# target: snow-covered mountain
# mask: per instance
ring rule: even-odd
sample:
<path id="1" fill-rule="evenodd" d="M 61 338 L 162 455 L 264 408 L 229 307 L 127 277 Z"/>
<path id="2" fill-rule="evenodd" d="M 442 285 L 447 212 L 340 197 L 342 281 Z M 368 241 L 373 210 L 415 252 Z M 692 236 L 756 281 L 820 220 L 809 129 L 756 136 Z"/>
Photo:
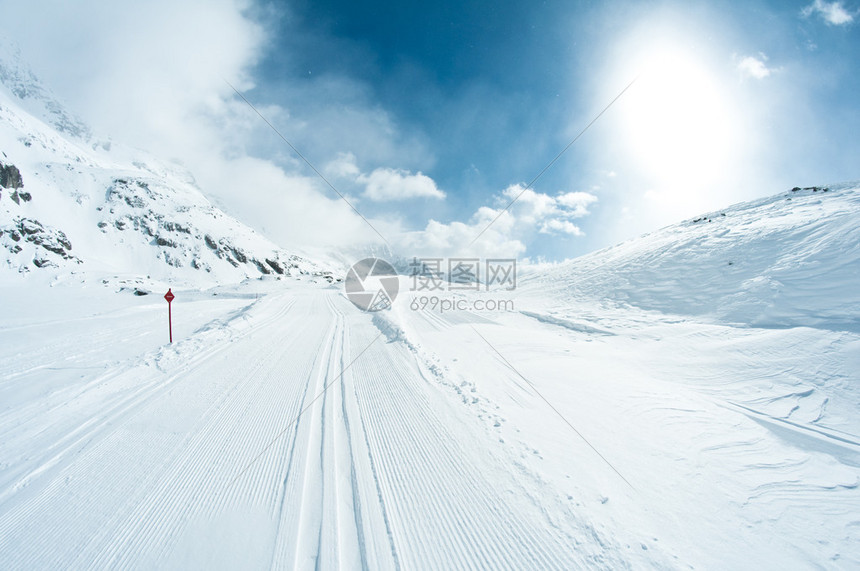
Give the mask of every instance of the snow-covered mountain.
<path id="1" fill-rule="evenodd" d="M 553 296 L 568 300 L 582 299 L 597 300 L 674 314 L 706 316 L 719 321 L 758 327 L 788 327 L 805 326 L 860 332 L 860 182 L 794 189 L 763 199 L 742 203 L 676 224 L 556 266 L 538 268 L 526 282 Z"/>
<path id="2" fill-rule="evenodd" d="M 13 53 L 0 56 L 0 214 L 0 271 L 25 273 L 36 271 L 125 280 L 143 284 L 149 280 L 202 286 L 264 276 L 312 275 L 330 281 L 335 279 L 326 267 L 289 253 L 210 203 L 185 169 L 144 152 L 94 137 L 85 123 L 66 110 Z"/>

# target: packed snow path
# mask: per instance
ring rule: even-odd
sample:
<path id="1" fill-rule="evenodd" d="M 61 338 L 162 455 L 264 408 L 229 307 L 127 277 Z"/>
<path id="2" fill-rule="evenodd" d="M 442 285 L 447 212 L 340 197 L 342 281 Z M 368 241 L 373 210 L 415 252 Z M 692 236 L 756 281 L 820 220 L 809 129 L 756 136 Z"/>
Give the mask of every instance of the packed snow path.
<path id="1" fill-rule="evenodd" d="M 468 428 L 434 412 L 438 400 L 412 355 L 402 345 L 394 345 L 344 298 L 331 292 L 266 298 L 255 309 L 250 326 L 187 356 L 180 347 L 174 363 L 152 367 L 149 363 L 103 375 L 72 393 L 49 397 L 35 408 L 3 415 L 4 440 L 41 439 L 46 447 L 11 478 L 6 473 L 0 527 L 5 568 L 216 566 L 250 568 L 362 568 L 504 566 L 569 567 L 573 560 L 572 539 L 551 525 L 536 504 L 510 497 L 517 485 L 504 465 L 468 434 Z M 70 407 L 82 415 L 67 415 L 63 435 L 39 433 L 52 430 L 46 418 Z M 106 385 L 119 383 L 124 387 L 114 391 Z"/>
<path id="2" fill-rule="evenodd" d="M 815 377 L 851 376 L 845 357 L 857 358 L 858 335 L 814 330 L 752 332 L 683 323 L 632 311 L 573 316 L 535 312 L 484 315 L 409 311 L 405 305 L 377 314 L 358 312 L 336 289 L 298 289 L 255 297 L 241 293 L 185 303 L 196 310 L 198 322 L 168 347 L 140 330 L 162 332 L 163 307 L 150 301 L 134 310 L 100 313 L 93 317 L 3 327 L 2 410 L 0 410 L 0 568 L 621 568 L 630 567 L 829 565 L 838 567 L 858 560 L 860 446 L 850 432 L 853 420 L 839 417 L 840 410 L 852 411 L 854 388 L 783 389 L 787 371 L 815 382 Z M 845 431 L 810 424 L 831 402 L 836 424 Z M 195 312 L 175 301 L 174 319 L 181 322 Z M 764 346 L 772 353 L 758 371 L 748 355 L 761 355 Z M 716 364 L 701 357 L 715 346 L 722 353 Z M 778 411 L 787 403 L 795 413 L 787 420 Z M 751 393 L 751 387 L 769 385 L 770 393 Z M 137 355 L 128 344 L 153 348 Z M 782 370 L 763 370 L 779 362 Z"/>

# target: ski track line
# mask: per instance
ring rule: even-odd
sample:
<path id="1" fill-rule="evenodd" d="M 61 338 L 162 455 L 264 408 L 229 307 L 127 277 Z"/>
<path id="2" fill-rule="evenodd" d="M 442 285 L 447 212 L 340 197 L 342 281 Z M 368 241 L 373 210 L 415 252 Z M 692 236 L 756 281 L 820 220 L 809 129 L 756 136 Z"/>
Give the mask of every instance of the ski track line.
<path id="1" fill-rule="evenodd" d="M 294 543 L 295 547 L 292 568 L 307 568 L 312 565 L 316 569 L 318 563 L 322 530 L 322 503 L 325 491 L 322 475 L 322 442 L 325 430 L 322 410 L 325 400 L 314 402 L 302 418 L 306 427 L 307 438 L 304 444 L 305 449 L 304 462 L 301 472 L 302 487 Z M 331 360 L 335 349 L 334 345 L 337 331 L 337 323 L 332 323 L 326 336 L 324 348 L 319 359 L 320 365 L 316 372 L 313 387 L 309 386 L 312 398 L 322 392 L 330 374 Z"/>
<path id="2" fill-rule="evenodd" d="M 527 482 L 516 480 L 511 483 L 507 493 L 527 504 L 527 509 L 538 512 L 530 527 L 523 527 L 521 519 L 514 519 L 515 524 L 511 524 L 510 511 L 505 503 L 487 503 L 487 509 L 498 516 L 502 527 L 506 526 L 512 535 L 520 540 L 525 549 L 540 559 L 539 565 L 543 568 L 574 565 L 569 552 L 571 544 L 585 549 L 579 560 L 578 566 L 591 566 L 603 560 L 603 565 L 611 565 L 602 558 L 606 546 L 600 541 L 591 551 L 576 538 L 593 535 L 594 531 L 589 524 L 577 519 L 567 520 L 564 526 L 550 517 L 545 507 L 536 500 L 533 493 L 523 486 L 528 483 L 544 485 L 527 474 Z M 420 317 L 427 322 L 433 330 L 448 329 L 455 325 L 471 322 L 493 324 L 496 322 L 470 312 L 451 321 L 452 315 L 443 315 L 432 312 L 420 312 Z M 429 386 L 436 388 L 440 386 L 433 372 L 426 368 L 423 357 L 413 352 L 412 356 L 420 373 Z M 552 551 L 543 551 L 539 546 L 543 540 L 538 538 L 548 535 L 553 537 L 547 545 L 555 545 L 555 556 L 549 555 Z M 522 385 L 517 378 L 511 378 L 507 381 L 529 395 L 535 394 L 530 388 Z M 510 466 L 496 466 L 504 471 L 510 471 Z M 508 371 L 507 365 L 499 364 L 504 371 Z M 418 343 L 417 339 L 412 339 L 411 343 Z M 558 561 L 568 561 L 562 565 Z"/>
<path id="3" fill-rule="evenodd" d="M 317 381 L 307 399 L 321 396 L 304 415 L 308 433 L 306 439 L 305 463 L 302 468 L 292 467 L 286 479 L 293 479 L 293 473 L 301 477 L 302 494 L 294 503 L 298 502 L 298 518 L 279 535 L 282 547 L 278 551 L 279 560 L 272 567 L 280 568 L 291 561 L 293 568 L 329 568 L 352 569 L 367 566 L 360 539 L 364 534 L 358 519 L 361 501 L 354 486 L 354 473 L 353 454 L 347 437 L 346 416 L 340 416 L 338 411 L 343 411 L 343 392 L 345 368 L 351 361 L 345 339 L 348 329 L 343 311 L 337 308 L 333 299 L 327 296 L 327 307 L 334 320 L 321 357 Z M 286 546 L 291 543 L 296 547 L 291 557 Z"/>
<path id="4" fill-rule="evenodd" d="M 301 399 L 296 408 L 287 415 L 295 425 L 291 429 L 292 433 L 289 442 L 289 449 L 285 457 L 285 469 L 280 481 L 276 515 L 275 545 L 271 555 L 270 568 L 281 568 L 286 567 L 286 561 L 290 558 L 289 549 L 289 543 L 281 539 L 289 535 L 294 537 L 298 534 L 296 521 L 292 518 L 293 511 L 288 503 L 298 492 L 296 491 L 303 482 L 299 482 L 293 475 L 298 458 L 308 438 L 299 442 L 299 435 L 304 431 L 310 431 L 310 426 L 302 422 L 303 416 L 295 420 L 296 415 L 306 407 L 305 403 L 314 397 L 311 393 L 311 381 L 316 363 L 315 360 L 301 378 L 307 379 L 303 386 Z M 284 531 L 288 529 L 293 529 L 292 535 Z"/>
<path id="5" fill-rule="evenodd" d="M 550 518 L 545 507 L 539 504 L 520 482 L 503 477 L 509 487 L 506 493 L 509 497 L 499 497 L 494 487 L 483 482 L 483 475 L 479 470 L 471 473 L 472 479 L 467 481 L 464 489 L 485 487 L 489 493 L 478 494 L 478 503 L 484 507 L 486 515 L 482 519 L 490 519 L 499 523 L 495 528 L 499 533 L 491 534 L 489 553 L 475 558 L 474 553 L 481 554 L 481 548 L 475 548 L 477 539 L 472 542 L 466 552 L 472 554 L 472 564 L 487 565 L 490 561 L 495 568 L 515 567 L 524 565 L 543 568 L 561 568 L 582 567 L 602 560 L 601 552 L 606 548 L 601 544 L 596 546 L 597 553 L 585 546 L 585 551 L 575 559 L 570 546 L 582 544 L 570 532 L 586 537 L 592 531 L 582 522 L 567 521 L 566 531 Z M 446 330 L 457 324 L 470 321 L 493 323 L 485 318 L 469 313 L 465 320 L 461 319 L 451 320 L 449 316 L 438 315 L 434 312 L 421 312 L 420 317 L 435 330 Z M 408 355 L 424 380 L 427 387 L 432 387 L 432 391 L 438 390 L 439 386 L 431 372 L 426 370 L 420 355 L 410 351 Z M 511 497 L 532 515 L 531 521 L 516 516 L 508 504 Z M 491 470 L 497 470 L 503 475 L 510 473 L 510 465 L 504 464 L 500 465 L 494 457 Z M 463 534 L 469 537 L 469 530 L 480 529 L 482 525 L 473 521 L 464 526 Z M 460 439 L 452 438 L 449 431 L 445 431 L 451 443 L 450 449 L 458 450 Z M 461 504 L 474 505 L 475 499 L 466 497 Z M 512 554 L 518 552 L 522 555 L 518 564 Z M 426 411 L 445 409 L 438 406 L 432 407 L 428 405 Z M 430 422 L 434 426 L 446 426 L 436 422 Z M 434 440 L 445 442 L 438 435 Z M 459 455 L 468 458 L 460 449 Z M 521 388 L 531 394 L 530 390 Z"/>
<path id="6" fill-rule="evenodd" d="M 546 557 L 547 547 L 510 512 L 488 482 L 458 462 L 456 458 L 468 458 L 431 410 L 426 398 L 415 389 L 415 382 L 420 375 L 412 356 L 400 354 L 400 364 L 391 363 L 391 351 L 356 365 L 364 370 L 360 376 L 369 385 L 377 378 L 380 383 L 360 396 L 362 401 L 389 409 L 381 414 L 368 406 L 362 411 L 372 455 L 378 457 L 383 479 L 384 502 L 394 510 L 394 535 L 398 553 L 411 553 L 406 566 L 440 566 L 470 567 L 477 564 L 503 568 L 518 565 L 515 553 L 533 565 L 558 566 L 558 557 Z M 426 537 L 429 530 L 418 528 L 418 522 L 433 521 L 438 530 L 452 530 L 430 538 Z M 486 519 L 499 523 L 490 537 L 485 536 Z M 383 419 L 402 418 L 392 429 L 381 426 Z M 373 394 L 386 394 L 391 400 L 373 399 Z M 385 391 L 386 386 L 400 389 L 395 391 Z M 377 370 L 366 370 L 372 362 Z M 403 373 L 409 369 L 414 370 L 411 375 Z M 505 512 L 509 517 L 498 517 Z"/>
<path id="7" fill-rule="evenodd" d="M 394 542 L 390 515 L 380 485 L 379 468 L 371 453 L 366 424 L 361 411 L 354 369 L 349 369 L 341 380 L 341 387 L 351 386 L 349 393 L 344 390 L 343 400 L 345 427 L 349 438 L 352 474 L 356 524 L 362 552 L 362 569 L 401 569 L 400 562 Z M 350 336 L 345 336 L 345 346 L 351 346 Z"/>
<path id="8" fill-rule="evenodd" d="M 329 342 L 320 360 L 320 369 L 324 374 L 308 398 L 322 395 L 309 411 L 319 411 L 319 419 L 306 413 L 303 429 L 309 431 L 300 441 L 311 444 L 303 453 L 306 463 L 303 467 L 291 465 L 286 484 L 294 490 L 305 490 L 298 498 L 285 500 L 284 512 L 299 512 L 284 523 L 278 537 L 279 543 L 272 567 L 364 569 L 397 568 L 396 557 L 388 543 L 381 539 L 390 537 L 374 479 L 368 477 L 368 470 L 357 469 L 357 464 L 364 466 L 369 456 L 360 449 L 360 442 L 353 439 L 354 430 L 349 423 L 361 423 L 361 418 L 354 414 L 350 422 L 350 411 L 358 411 L 344 387 L 353 385 L 352 369 L 345 369 L 353 360 L 344 311 L 336 306 L 349 304 L 341 297 L 328 297 L 328 305 L 335 318 Z M 320 488 L 313 494 L 307 494 L 308 485 Z M 362 349 L 375 340 L 375 336 L 365 340 Z M 369 329 L 365 315 L 357 314 Z M 321 392 L 326 383 L 332 383 L 326 392 Z M 311 476 L 318 471 L 320 475 L 315 481 Z M 316 548 L 308 548 L 308 541 Z M 286 496 L 295 495 L 288 490 Z"/>
<path id="9" fill-rule="evenodd" d="M 140 323 L 127 324 L 117 327 L 117 323 L 110 323 L 109 330 L 87 331 L 88 341 L 86 346 L 82 347 L 80 338 L 76 336 L 69 336 L 61 338 L 53 337 L 50 343 L 28 343 L 25 351 L 21 351 L 16 354 L 5 354 L 0 375 L 4 383 L 31 372 L 51 367 L 60 367 L 64 364 L 69 365 L 70 360 L 85 355 L 99 354 L 102 346 L 116 341 L 117 337 L 121 337 L 125 343 L 152 335 L 150 330 L 141 331 Z M 2 332 L 4 336 L 11 331 L 7 329 Z M 33 366 L 34 361 L 40 364 Z"/>
<path id="10" fill-rule="evenodd" d="M 407 442 L 389 447 L 390 440 L 383 435 L 376 438 L 382 445 L 381 464 L 396 476 L 393 480 L 397 482 L 403 482 L 414 478 L 416 474 L 402 470 L 402 466 L 413 466 L 431 463 L 438 466 L 440 462 L 434 462 L 432 458 L 428 459 L 425 447 L 412 428 L 417 424 L 428 424 L 428 419 L 419 417 L 420 421 L 416 419 L 407 419 L 400 428 L 400 435 L 408 438 Z M 398 521 L 408 522 L 415 521 L 413 515 L 399 508 L 405 506 L 416 512 L 420 508 L 414 503 L 412 494 L 401 488 L 399 495 L 410 499 L 409 503 L 405 503 L 389 500 L 398 515 Z M 454 507 L 455 513 L 451 514 L 451 507 L 446 503 L 441 506 L 449 509 L 441 514 L 437 511 L 433 513 L 434 519 L 445 519 L 459 527 L 461 521 L 462 513 Z M 420 551 L 416 561 L 434 561 L 434 565 L 440 565 L 444 562 L 432 559 L 439 555 L 452 555 L 441 553 L 439 548 L 430 548 L 427 552 L 424 545 L 419 545 Z M 389 396 L 397 396 L 398 400 L 394 408 L 400 412 L 409 410 L 408 396 L 416 397 L 418 395 L 407 395 L 402 391 L 391 391 Z M 433 497 L 444 498 L 447 491 L 438 484 L 446 478 L 431 478 L 427 485 Z M 385 386 L 396 387 L 400 379 L 393 377 L 392 372 L 396 367 L 386 367 L 382 372 Z M 460 541 L 453 546 L 459 564 L 464 566 L 466 553 L 475 547 L 464 547 Z M 442 320 L 431 312 L 422 312 L 422 316 L 437 329 L 441 329 Z M 397 451 L 406 451 L 412 453 L 406 461 L 389 464 L 385 460 L 396 457 Z M 459 539 L 468 538 L 462 529 L 457 529 Z M 414 529 L 406 536 L 415 537 Z M 428 403 L 424 403 L 423 410 L 427 409 Z M 363 375 L 369 381 L 371 375 Z M 436 510 L 441 508 L 436 504 Z"/>
<path id="11" fill-rule="evenodd" d="M 98 445 L 99 444 L 96 444 L 96 448 Z M 44 496 L 43 497 L 44 499 Z"/>
<path id="12" fill-rule="evenodd" d="M 431 328 L 437 331 L 442 331 L 451 326 L 438 316 L 436 315 L 434 311 L 428 310 L 421 310 L 423 311 L 416 312 Z"/>
<path id="13" fill-rule="evenodd" d="M 333 479 L 335 467 L 330 466 L 332 431 L 330 416 L 332 393 L 337 390 L 334 384 L 326 390 L 326 385 L 333 382 L 343 371 L 343 315 L 331 304 L 331 296 L 326 296 L 326 313 L 331 316 L 324 340 L 314 351 L 316 355 L 311 374 L 306 376 L 305 392 L 299 410 L 306 410 L 298 420 L 289 454 L 288 470 L 283 478 L 281 503 L 278 510 L 276 542 L 271 561 L 271 568 L 333 568 L 342 558 L 345 543 L 349 538 L 340 533 L 342 526 L 336 484 Z M 333 523 L 328 515 L 333 510 L 336 514 Z M 356 538 L 358 534 L 354 528 L 351 533 Z M 344 568 L 355 568 L 355 564 L 349 564 Z"/>
<path id="14" fill-rule="evenodd" d="M 350 420 L 350 408 L 356 416 L 354 422 L 358 422 L 357 413 L 355 407 L 350 407 L 348 398 L 351 393 L 354 399 L 354 392 L 348 393 L 346 389 L 348 383 L 352 387 L 354 383 L 354 378 L 350 369 L 344 373 L 339 382 L 340 398 L 340 411 L 343 421 L 343 446 L 348 457 L 346 461 L 349 467 L 349 486 L 351 495 L 353 523 L 356 534 L 359 561 L 362 570 L 366 571 L 371 568 L 368 562 L 368 544 L 371 538 L 376 537 L 373 533 L 368 534 L 363 530 L 364 516 L 371 504 L 366 507 L 362 506 L 360 486 L 356 467 L 359 457 L 356 453 L 355 439 L 352 432 L 352 426 Z M 351 346 L 349 340 L 349 336 L 345 330 L 343 337 L 343 346 L 341 368 L 346 367 L 348 357 L 351 353 Z M 381 569 L 382 565 L 379 560 L 374 560 L 372 569 Z M 368 531 L 381 528 L 381 526 L 370 524 Z M 385 521 L 386 536 L 391 534 Z M 369 498 L 379 498 L 378 493 L 376 496 L 368 494 Z M 338 470 L 342 477 L 346 477 Z M 369 474 L 363 470 L 362 474 Z"/>
<path id="15" fill-rule="evenodd" d="M 438 524 L 440 529 L 445 529 L 445 523 L 454 524 L 456 533 L 452 537 L 443 539 L 458 539 L 453 546 L 454 552 L 431 548 L 424 550 L 424 545 L 418 546 L 423 549 L 416 561 L 433 562 L 433 566 L 443 565 L 445 556 L 455 555 L 458 567 L 467 563 L 466 555 L 471 552 L 483 559 L 484 553 L 474 545 L 469 545 L 471 537 L 461 524 L 465 515 L 462 510 L 462 505 L 452 505 L 447 502 L 433 503 L 433 512 L 428 516 Z M 426 453 L 427 446 L 411 427 L 419 423 L 426 423 L 428 419 L 411 418 L 400 427 L 407 440 L 395 446 L 387 446 L 391 441 L 389 436 L 378 439 L 385 444 L 383 459 L 395 458 L 398 451 L 406 451 L 410 453 L 404 460 L 392 464 L 388 470 L 394 474 L 393 483 L 399 484 L 403 482 L 414 481 L 418 474 L 412 469 L 403 470 L 403 467 L 428 466 L 441 466 L 442 462 Z M 440 499 L 445 497 L 449 490 L 440 484 L 449 479 L 449 475 L 445 474 L 440 477 L 432 477 L 421 487 L 429 496 Z M 396 506 L 399 521 L 404 522 L 414 521 L 415 514 L 411 514 L 406 510 L 398 509 L 402 506 L 417 511 L 418 506 L 411 502 L 406 503 L 386 501 Z M 391 374 L 386 374 L 382 377 L 386 384 L 393 386 L 396 381 Z M 401 487 L 400 497 L 414 498 L 414 491 L 407 491 Z M 394 408 L 402 412 L 407 404 L 400 400 Z M 408 537 L 420 536 L 413 531 Z M 443 560 L 434 559 L 441 555 Z"/>
<path id="16" fill-rule="evenodd" d="M 6 385 L 16 379 L 20 382 L 27 382 L 31 379 L 19 379 L 27 374 L 46 369 L 106 369 L 115 364 L 106 358 L 98 359 L 104 348 L 114 346 L 120 342 L 126 345 L 133 345 L 139 340 L 161 338 L 161 319 L 153 316 L 151 306 L 110 312 L 89 316 L 21 326 L 0 328 L 0 341 L 6 346 L 0 367 L 0 380 Z M 77 323 L 97 323 L 99 327 L 87 327 L 84 331 L 88 342 L 82 344 L 79 335 L 72 334 L 61 337 L 49 335 L 47 344 L 41 330 L 55 331 L 57 327 L 65 328 Z M 235 308 L 223 317 L 215 317 L 189 335 L 195 335 L 214 321 L 219 321 L 252 308 L 259 300 L 255 300 Z M 21 330 L 34 330 L 25 338 L 19 333 L 7 342 L 6 336 Z M 98 363 L 82 367 L 75 367 L 82 362 Z M 200 300 L 191 303 L 187 308 L 190 312 Z M 86 358 L 96 355 L 96 362 Z M 144 345 L 156 345 L 151 340 Z"/>
<path id="17" fill-rule="evenodd" d="M 342 373 L 349 362 L 344 356 L 348 354 L 345 340 L 348 334 L 344 313 L 336 308 L 331 298 L 327 298 L 328 304 L 336 319 L 336 342 L 334 343 L 328 382 L 332 384 L 323 398 L 323 448 L 321 457 L 324 479 L 323 490 L 330 490 L 330 494 L 324 494 L 322 507 L 323 529 L 320 546 L 321 566 L 325 568 L 356 569 L 362 565 L 355 514 L 356 504 L 361 504 L 353 488 L 350 476 L 353 470 L 345 426 L 346 418 L 342 415 L 343 407 Z"/>
<path id="18" fill-rule="evenodd" d="M 236 395 L 230 406 L 219 412 L 220 420 L 206 431 L 198 432 L 196 450 L 183 459 L 180 475 L 168 480 L 197 481 L 201 488 L 193 498 L 195 505 L 175 507 L 185 509 L 181 516 L 169 518 L 170 522 L 176 522 L 175 529 L 165 534 L 164 516 L 147 518 L 152 523 L 149 540 L 136 551 L 142 552 L 157 546 L 153 559 L 162 563 L 169 558 L 181 532 L 180 525 L 193 517 L 202 517 L 209 521 L 215 521 L 236 506 L 258 506 L 271 514 L 275 511 L 278 499 L 279 476 L 285 469 L 285 456 L 279 454 L 280 447 L 271 447 L 243 476 L 244 487 L 225 488 L 234 475 L 255 458 L 259 450 L 278 436 L 279 421 L 297 413 L 299 390 L 288 390 L 291 386 L 281 381 L 285 378 L 278 373 L 283 355 L 279 341 L 264 346 L 251 339 L 252 346 L 259 350 L 261 362 L 256 374 L 251 376 L 255 384 L 232 392 Z M 165 488 L 154 496 L 169 500 L 176 495 Z M 197 466 L 209 462 L 211 477 L 201 474 Z M 298 342 L 304 332 L 296 329 L 290 342 Z M 135 559 L 130 550 L 126 557 L 130 566 Z M 221 459 L 219 471 L 212 464 L 216 458 Z M 235 428 L 251 429 L 235 436 Z"/>
<path id="19" fill-rule="evenodd" d="M 219 400 L 205 413 L 203 427 L 193 430 L 188 442 L 177 448 L 177 455 L 172 463 L 177 464 L 172 471 L 168 469 L 160 480 L 146 495 L 157 500 L 148 504 L 149 511 L 138 515 L 133 519 L 147 523 L 146 527 L 135 529 L 135 525 L 115 526 L 126 531 L 125 535 L 112 538 L 111 545 L 100 553 L 107 554 L 113 548 L 124 547 L 116 556 L 127 554 L 123 557 L 128 560 L 130 554 L 146 552 L 149 545 L 171 546 L 177 531 L 176 524 L 190 518 L 192 510 L 196 509 L 209 487 L 204 484 L 190 499 L 184 493 L 176 493 L 176 487 L 188 488 L 191 482 L 201 480 L 199 467 L 220 454 L 209 446 L 214 442 L 222 439 L 244 408 L 242 399 L 257 396 L 261 388 L 257 380 L 266 363 L 264 350 L 260 349 L 255 355 L 253 368 L 246 372 L 245 377 L 222 394 Z M 117 561 L 106 559 L 103 564 L 114 565 Z M 131 565 L 133 560 L 125 561 L 117 559 Z M 96 558 L 95 563 L 99 564 L 103 562 Z"/>
<path id="20" fill-rule="evenodd" d="M 54 391 L 48 397 L 57 402 L 48 409 L 43 409 L 44 403 L 39 399 L 29 406 L 21 408 L 13 413 L 0 415 L 0 430 L 5 432 L 13 422 L 15 426 L 19 426 L 26 421 L 42 420 L 35 418 L 39 415 L 47 415 L 68 407 L 70 402 L 80 399 L 93 389 L 101 387 L 113 379 L 139 366 L 141 362 L 145 362 L 148 357 L 144 356 L 135 360 L 116 366 L 113 371 L 109 371 L 82 385 L 77 384 Z M 221 341 L 206 352 L 200 352 L 184 365 L 189 366 L 196 362 L 201 362 L 220 349 L 220 346 L 231 340 Z M 284 307 L 278 315 L 261 322 L 261 326 L 278 318 L 290 308 Z M 104 403 L 104 399 L 99 399 L 99 409 Z M 159 380 L 155 379 L 152 384 L 157 384 Z M 112 398 L 121 398 L 122 394 L 116 397 Z M 107 333 L 105 337 L 111 337 Z M 180 370 L 179 375 L 184 371 Z"/>

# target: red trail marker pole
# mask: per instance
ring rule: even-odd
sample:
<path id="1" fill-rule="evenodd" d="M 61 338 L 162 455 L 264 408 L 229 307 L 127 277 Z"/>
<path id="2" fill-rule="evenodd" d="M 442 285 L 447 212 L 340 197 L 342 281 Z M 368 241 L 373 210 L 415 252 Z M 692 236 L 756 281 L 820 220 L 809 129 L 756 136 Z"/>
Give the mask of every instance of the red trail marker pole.
<path id="1" fill-rule="evenodd" d="M 170 287 L 168 291 L 164 297 L 168 303 L 169 325 L 169 335 L 170 343 L 172 343 L 172 318 L 171 303 L 175 297 L 172 293 Z"/>

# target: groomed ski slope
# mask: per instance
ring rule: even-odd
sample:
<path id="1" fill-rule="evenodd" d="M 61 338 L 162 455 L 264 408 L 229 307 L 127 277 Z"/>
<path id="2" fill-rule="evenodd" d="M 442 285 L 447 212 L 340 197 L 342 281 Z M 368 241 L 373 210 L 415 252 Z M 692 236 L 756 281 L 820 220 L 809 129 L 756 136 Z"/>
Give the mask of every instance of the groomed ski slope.
<path id="1" fill-rule="evenodd" d="M 310 569 L 566 569 L 673 568 L 848 569 L 860 566 L 860 339 L 855 280 L 857 190 L 845 187 L 822 198 L 812 191 L 727 209 L 718 223 L 685 222 L 601 254 L 614 262 L 602 267 L 596 254 L 557 267 L 525 270 L 517 291 L 492 294 L 516 302 L 508 311 L 414 311 L 407 277 L 392 310 L 370 314 L 355 309 L 338 287 L 306 281 L 251 281 L 201 292 L 174 289 L 174 344 L 166 345 L 166 304 L 158 294 L 140 297 L 101 286 L 4 276 L 0 336 L 0 569 Z M 685 260 L 680 242 L 709 251 L 713 259 L 695 267 Z M 747 245 L 748 258 L 731 253 L 732 266 L 713 261 L 738 242 Z M 769 288 L 733 286 L 730 279 L 768 281 Z M 736 312 L 744 304 L 761 312 Z M 828 280 L 815 283 L 815 268 Z"/>
<path id="2" fill-rule="evenodd" d="M 213 317 L 172 346 L 128 355 L 138 336 L 133 323 L 163 334 L 164 303 L 149 299 L 136 308 L 37 325 L 3 328 L 2 463 L 0 490 L 0 566 L 6 569 L 61 568 L 581 568 L 754 566 L 759 567 L 850 567 L 857 562 L 859 444 L 853 435 L 776 418 L 757 404 L 765 395 L 737 388 L 751 361 L 765 350 L 768 361 L 789 371 L 827 371 L 846 379 L 855 373 L 860 340 L 853 334 L 813 331 L 736 331 L 730 328 L 617 315 L 602 316 L 603 333 L 584 332 L 519 313 L 500 315 L 417 313 L 401 306 L 385 315 L 360 313 L 335 289 L 297 288 L 292 291 L 237 297 L 221 291 L 217 303 L 232 306 L 228 315 L 218 315 L 211 296 L 176 304 L 178 322 L 193 314 Z M 805 394 L 785 395 L 776 383 L 770 398 L 802 403 Z M 123 362 L 111 361 L 106 346 L 126 352 Z M 610 466 L 567 425 L 568 421 L 606 458 Z M 536 390 L 565 416 L 557 416 Z"/>
<path id="3" fill-rule="evenodd" d="M 605 553 L 593 539 L 574 537 L 572 526 L 554 526 L 535 495 L 534 484 L 516 473 L 500 446 L 490 447 L 480 420 L 462 413 L 405 345 L 392 342 L 337 291 L 328 290 L 264 296 L 219 327 L 207 327 L 189 339 L 118 365 L 105 362 L 104 371 L 66 378 L 61 385 L 45 386 L 28 402 L 4 407 L 0 421 L 4 435 L 0 564 L 5 568 L 310 568 L 390 568 L 495 566 L 569 567 L 590 560 L 620 563 L 619 554 Z M 4 360 L 4 388 L 10 393 L 34 380 L 42 366 L 21 357 Z M 81 333 L 124 321 L 99 315 L 75 324 L 53 323 L 36 328 L 46 335 L 67 325 Z M 54 346 L 50 370 L 71 359 L 80 362 L 85 340 L 78 346 Z M 4 328 L 4 336 L 23 336 L 29 327 Z M 337 374 L 362 352 L 360 359 L 341 376 Z M 570 547 L 585 541 L 587 548 L 580 552 Z M 146 307 L 163 318 L 163 307 Z"/>

